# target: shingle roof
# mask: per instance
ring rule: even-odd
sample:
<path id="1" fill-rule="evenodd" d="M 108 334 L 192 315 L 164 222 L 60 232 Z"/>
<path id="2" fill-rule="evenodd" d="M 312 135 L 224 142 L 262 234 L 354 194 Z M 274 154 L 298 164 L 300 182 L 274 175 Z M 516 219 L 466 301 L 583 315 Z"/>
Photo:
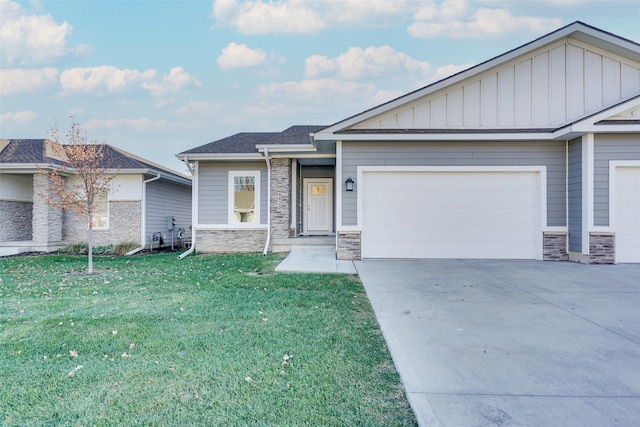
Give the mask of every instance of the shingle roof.
<path id="1" fill-rule="evenodd" d="M 65 163 L 55 158 L 46 157 L 45 152 L 45 139 L 16 139 L 12 140 L 8 140 L 9 144 L 0 152 L 0 163 L 51 163 L 61 165 Z"/>
<path id="2" fill-rule="evenodd" d="M 42 139 L 15 139 L 13 140 L 8 140 L 8 144 L 0 153 L 0 164 L 21 164 L 48 163 L 62 166 L 66 164 L 64 161 L 46 156 L 46 140 Z M 161 166 L 105 143 L 105 158 L 102 167 L 107 168 L 117 168 L 121 170 L 134 169 L 148 170 L 152 172 L 159 173 L 184 180 L 189 180 L 189 178 L 170 169 Z"/>
<path id="3" fill-rule="evenodd" d="M 236 134 L 180 153 L 180 155 L 209 153 L 214 154 L 235 154 L 258 153 L 256 145 L 295 145 L 308 144 L 312 143 L 309 135 L 325 127 L 317 125 L 297 125 L 292 126 L 281 132 L 245 132 Z"/>

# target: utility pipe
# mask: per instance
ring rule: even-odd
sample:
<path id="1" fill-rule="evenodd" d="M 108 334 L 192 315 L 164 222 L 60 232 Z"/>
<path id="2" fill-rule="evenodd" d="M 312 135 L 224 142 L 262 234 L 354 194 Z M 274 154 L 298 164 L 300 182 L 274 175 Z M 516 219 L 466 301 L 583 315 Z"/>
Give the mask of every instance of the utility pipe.
<path id="1" fill-rule="evenodd" d="M 271 166 L 267 146 L 264 149 L 264 154 L 267 167 L 267 222 L 267 236 L 265 246 L 263 252 L 263 256 L 267 255 L 271 237 L 271 225 L 270 221 L 271 215 Z M 258 194 L 257 197 L 261 197 Z M 260 215 L 260 213 L 257 214 Z"/>
<path id="2" fill-rule="evenodd" d="M 194 197 L 197 197 L 197 188 L 192 183 L 192 214 L 191 237 L 191 245 L 188 250 L 178 256 L 178 260 L 181 260 L 192 253 L 195 249 L 195 240 L 196 242 L 195 234 L 194 219 L 196 214 L 196 210 L 194 208 L 194 201 L 195 201 Z M 195 175 L 194 168 L 188 163 L 188 158 L 184 157 L 183 161 L 187 167 L 187 168 L 195 179 Z"/>
<path id="3" fill-rule="evenodd" d="M 142 195 L 141 212 L 141 246 L 130 251 L 126 253 L 127 256 L 132 255 L 142 250 L 146 247 L 146 184 L 153 181 L 157 180 L 162 176 L 159 172 L 156 177 L 143 181 Z"/>

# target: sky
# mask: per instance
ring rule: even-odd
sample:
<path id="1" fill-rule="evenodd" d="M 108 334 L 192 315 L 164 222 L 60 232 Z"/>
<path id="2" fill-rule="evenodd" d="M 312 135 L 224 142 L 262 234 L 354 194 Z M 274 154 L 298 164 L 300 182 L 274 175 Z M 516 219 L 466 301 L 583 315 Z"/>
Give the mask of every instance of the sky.
<path id="1" fill-rule="evenodd" d="M 329 125 L 495 57 L 577 20 L 640 43 L 640 0 L 255 0 L 184 0 L 180 1 L 124 0 L 0 0 L 0 138 L 47 138 L 55 127 L 64 134 L 75 119 L 91 140 L 107 143 L 183 173 L 187 168 L 175 158 L 175 154 L 239 132 L 278 132 L 292 125 Z"/>

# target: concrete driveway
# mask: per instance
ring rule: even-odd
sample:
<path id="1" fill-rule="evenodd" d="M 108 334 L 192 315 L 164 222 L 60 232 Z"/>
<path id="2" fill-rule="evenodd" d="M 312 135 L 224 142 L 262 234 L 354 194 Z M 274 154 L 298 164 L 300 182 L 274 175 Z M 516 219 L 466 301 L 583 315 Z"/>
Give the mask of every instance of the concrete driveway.
<path id="1" fill-rule="evenodd" d="M 410 402 L 422 426 L 640 426 L 640 265 L 583 265 L 563 262 L 463 260 L 368 260 L 355 263 L 403 381 Z"/>

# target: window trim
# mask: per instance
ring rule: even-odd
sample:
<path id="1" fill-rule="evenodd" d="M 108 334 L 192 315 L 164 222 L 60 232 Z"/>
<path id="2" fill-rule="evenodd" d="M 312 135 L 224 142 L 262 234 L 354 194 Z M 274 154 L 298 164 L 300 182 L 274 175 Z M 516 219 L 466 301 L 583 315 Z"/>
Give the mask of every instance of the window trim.
<path id="1" fill-rule="evenodd" d="M 230 170 L 228 173 L 228 225 L 239 228 L 253 228 L 261 223 L 261 208 L 260 204 L 261 194 L 261 187 L 260 182 L 261 172 L 258 170 Z M 255 186 L 254 197 L 255 214 L 253 222 L 235 222 L 234 207 L 234 195 L 235 191 L 234 184 L 234 178 L 248 176 L 254 177 Z"/>
<path id="2" fill-rule="evenodd" d="M 108 230 L 110 225 L 110 202 L 108 194 L 107 194 L 103 196 L 105 197 L 103 198 L 105 199 L 99 198 L 103 200 L 106 205 L 106 217 L 105 226 L 92 226 L 92 229 L 97 230 Z M 91 221 L 95 224 L 95 207 L 96 199 L 94 196 L 94 206 L 93 208 Z"/>

